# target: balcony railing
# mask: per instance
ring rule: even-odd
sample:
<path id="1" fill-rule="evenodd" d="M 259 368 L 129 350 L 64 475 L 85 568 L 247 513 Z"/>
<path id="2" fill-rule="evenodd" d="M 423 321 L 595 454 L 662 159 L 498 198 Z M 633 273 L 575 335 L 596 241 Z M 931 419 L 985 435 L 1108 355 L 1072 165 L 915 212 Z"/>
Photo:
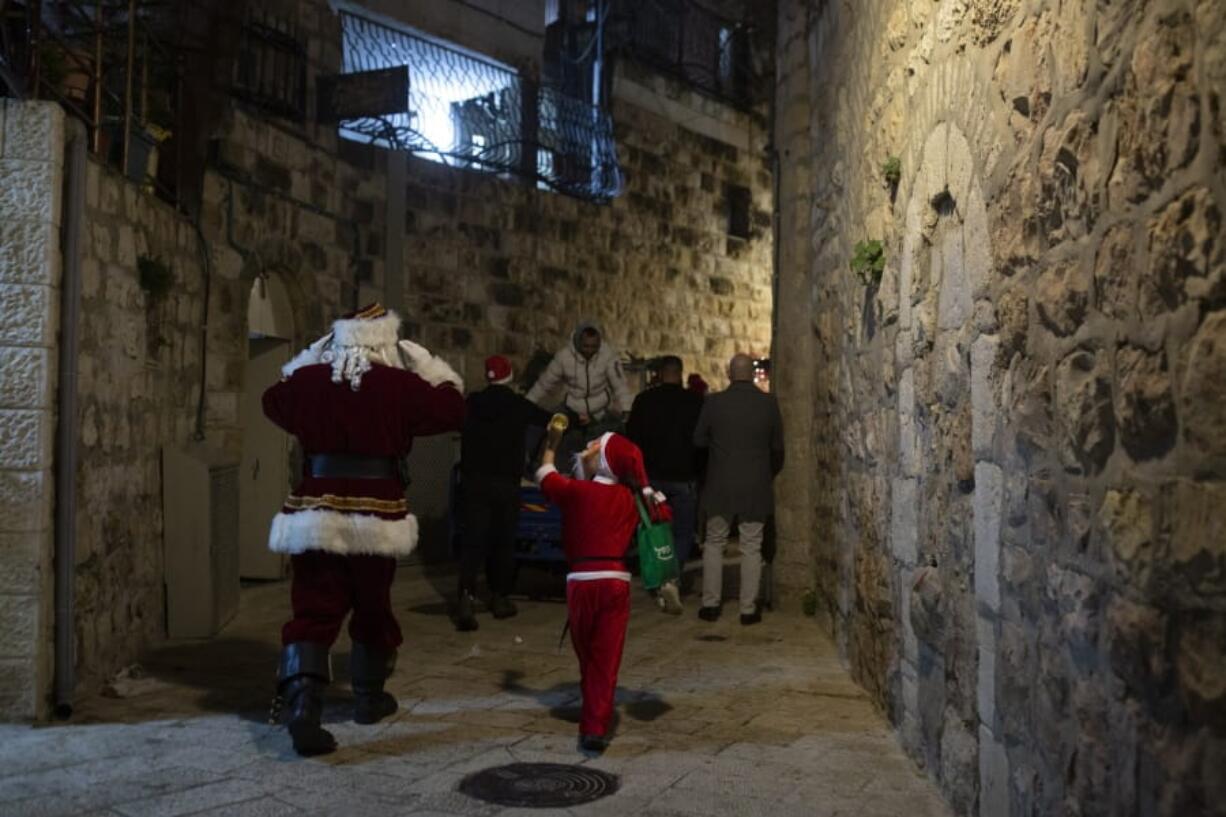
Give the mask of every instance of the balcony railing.
<path id="1" fill-rule="evenodd" d="M 582 198 L 605 200 L 621 193 L 622 177 L 617 160 L 611 120 L 607 113 L 550 86 L 529 82 L 510 67 L 434 39 L 417 35 L 346 11 L 342 13 L 343 37 L 343 71 L 350 73 L 408 65 L 409 91 L 403 111 L 375 118 L 342 121 L 342 134 L 421 155 L 450 165 L 514 175 L 536 181 L 539 186 Z"/>
<path id="2" fill-rule="evenodd" d="M 179 55 L 166 45 L 161 32 L 174 24 L 175 3 L 146 0 L 101 0 L 97 2 L 58 0 L 0 0 L 0 95 L 54 100 L 87 126 L 92 153 L 120 168 L 130 178 L 172 201 L 178 188 L 176 140 L 181 73 Z"/>
<path id="3" fill-rule="evenodd" d="M 607 48 L 611 51 L 625 53 L 665 73 L 675 76 L 702 91 L 739 107 L 751 107 L 753 80 L 751 65 L 749 29 L 747 25 L 720 17 L 691 0 L 622 0 L 614 3 L 606 28 Z"/>

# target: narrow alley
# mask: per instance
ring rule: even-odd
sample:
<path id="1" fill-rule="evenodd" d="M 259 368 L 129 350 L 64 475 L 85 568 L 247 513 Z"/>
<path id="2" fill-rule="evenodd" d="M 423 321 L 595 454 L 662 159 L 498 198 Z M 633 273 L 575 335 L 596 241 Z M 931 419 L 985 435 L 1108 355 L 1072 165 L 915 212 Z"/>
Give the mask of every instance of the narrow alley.
<path id="1" fill-rule="evenodd" d="M 1226 817 L 1226 0 L 0 0 L 0 817 L 563 814 L 641 817 Z M 741 570 L 719 561 L 734 540 Z"/>
<path id="2" fill-rule="evenodd" d="M 547 814 L 668 816 L 721 814 L 784 817 L 936 817 L 949 814 L 936 790 L 904 755 L 888 725 L 842 668 L 831 644 L 800 614 L 767 614 L 761 626 L 743 627 L 730 615 L 715 623 L 660 614 L 641 591 L 636 596 L 618 693 L 617 734 L 605 756 L 587 760 L 576 750 L 577 672 L 569 643 L 557 648 L 566 607 L 557 599 L 523 602 L 519 617 L 498 622 L 483 613 L 477 633 L 455 633 L 435 585 L 451 586 L 454 577 L 407 566 L 393 588 L 407 639 L 389 688 L 401 702 L 399 714 L 373 727 L 351 723 L 344 636 L 337 647 L 325 721 L 342 746 L 335 754 L 307 761 L 294 756 L 286 730 L 264 723 L 288 592 L 281 582 L 245 589 L 238 618 L 214 640 L 166 644 L 143 661 L 143 677 L 120 682 L 119 698 L 98 695 L 81 700 L 71 723 L 38 727 L 0 726 L 6 761 L 0 769 L 0 814 L 18 817 L 146 817 L 197 814 L 255 817 L 282 815 L 482 815 Z M 616 792 L 584 806 L 541 810 L 495 807 L 456 790 L 466 774 L 517 762 L 575 764 L 617 775 Z M 558 593 L 561 580 L 525 575 L 528 586 Z"/>

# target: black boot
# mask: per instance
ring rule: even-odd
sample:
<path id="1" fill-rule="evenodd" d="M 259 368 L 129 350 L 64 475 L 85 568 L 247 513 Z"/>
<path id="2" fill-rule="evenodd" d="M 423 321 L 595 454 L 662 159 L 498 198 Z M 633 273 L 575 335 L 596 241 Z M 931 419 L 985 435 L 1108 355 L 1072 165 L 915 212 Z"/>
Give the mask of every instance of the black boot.
<path id="1" fill-rule="evenodd" d="M 491 599 L 490 610 L 494 618 L 499 619 L 505 619 L 517 615 L 518 609 L 508 596 L 501 594 L 494 594 Z"/>
<path id="2" fill-rule="evenodd" d="M 465 632 L 477 630 L 479 626 L 475 616 L 475 599 L 469 591 L 462 588 L 459 592 L 454 625 L 458 631 Z"/>
<path id="3" fill-rule="evenodd" d="M 351 657 L 351 679 L 355 698 L 354 721 L 359 724 L 374 724 L 397 711 L 398 703 L 395 697 L 383 690 L 384 684 L 394 668 L 396 655 L 395 650 L 382 651 L 360 642 L 354 642 Z"/>
<path id="4" fill-rule="evenodd" d="M 321 726 L 324 690 L 331 677 L 328 648 L 320 643 L 298 642 L 283 647 L 278 674 L 278 690 L 288 712 L 288 727 L 295 751 L 303 757 L 330 753 L 336 749 L 336 742 L 331 734 Z"/>

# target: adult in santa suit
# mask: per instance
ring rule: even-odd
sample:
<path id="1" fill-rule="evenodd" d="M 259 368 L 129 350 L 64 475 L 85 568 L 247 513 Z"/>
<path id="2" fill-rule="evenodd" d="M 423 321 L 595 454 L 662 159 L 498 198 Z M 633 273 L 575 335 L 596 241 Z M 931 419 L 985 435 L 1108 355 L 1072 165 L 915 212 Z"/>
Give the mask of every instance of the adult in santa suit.
<path id="1" fill-rule="evenodd" d="M 313 344 L 283 368 L 281 381 L 266 390 L 262 404 L 269 419 L 298 438 L 305 456 L 302 478 L 272 522 L 269 549 L 292 556 L 291 620 L 283 626 L 278 691 L 289 711 L 288 723 L 295 750 L 302 755 L 324 754 L 337 748 L 332 735 L 321 727 L 322 693 L 331 677 L 329 651 L 350 611 L 351 667 L 356 723 L 374 723 L 396 711 L 396 699 L 383 689 L 402 638 L 389 598 L 397 558 L 411 553 L 417 542 L 417 521 L 409 512 L 397 463 L 410 451 L 414 437 L 460 430 L 465 412 L 461 378 L 446 363 L 415 343 L 399 339 L 400 318 L 377 303 L 335 321 L 331 333 Z"/>
<path id="2" fill-rule="evenodd" d="M 607 747 L 612 723 L 614 698 L 630 610 L 630 577 L 625 560 L 639 517 L 633 491 L 643 491 L 657 521 L 668 521 L 669 513 L 663 496 L 649 487 L 640 450 L 626 437 L 610 432 L 590 442 L 577 458 L 575 479 L 561 475 L 554 464 L 563 429 L 551 424 L 546 449 L 536 476 L 543 492 L 562 512 L 564 550 L 568 564 L 567 603 L 572 643 L 580 664 L 582 701 L 579 744 L 584 751 L 598 753 Z"/>

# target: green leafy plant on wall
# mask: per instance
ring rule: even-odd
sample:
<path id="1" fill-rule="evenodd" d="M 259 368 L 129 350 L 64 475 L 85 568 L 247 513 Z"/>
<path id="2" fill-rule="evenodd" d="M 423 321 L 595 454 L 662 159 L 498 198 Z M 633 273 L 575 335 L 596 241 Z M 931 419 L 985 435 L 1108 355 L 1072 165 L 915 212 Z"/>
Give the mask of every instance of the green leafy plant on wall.
<path id="1" fill-rule="evenodd" d="M 884 244 L 879 240 L 874 239 L 862 241 L 856 244 L 850 264 L 850 268 L 864 286 L 874 286 L 879 285 L 885 264 Z"/>
<path id="2" fill-rule="evenodd" d="M 161 301 L 169 293 L 174 281 L 173 273 L 170 267 L 159 258 L 141 255 L 138 259 L 139 284 L 149 297 L 151 302 Z"/>
<path id="3" fill-rule="evenodd" d="M 814 617 L 817 612 L 817 593 L 813 590 L 808 590 L 803 595 L 801 599 L 802 609 L 803 614 L 808 617 Z"/>
<path id="4" fill-rule="evenodd" d="M 892 188 L 897 187 L 901 180 L 901 175 L 902 171 L 900 158 L 896 156 L 889 156 L 881 167 L 882 176 L 888 186 Z"/>

